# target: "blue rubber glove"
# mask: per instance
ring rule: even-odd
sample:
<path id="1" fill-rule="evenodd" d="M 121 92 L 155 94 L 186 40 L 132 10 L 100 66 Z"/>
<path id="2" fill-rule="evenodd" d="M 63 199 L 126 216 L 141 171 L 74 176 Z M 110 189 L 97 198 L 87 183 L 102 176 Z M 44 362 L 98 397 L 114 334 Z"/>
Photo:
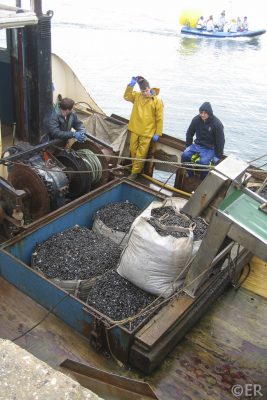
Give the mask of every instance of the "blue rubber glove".
<path id="1" fill-rule="evenodd" d="M 80 131 L 76 131 L 73 136 L 77 141 L 82 143 L 86 140 L 86 136 L 84 132 Z"/>
<path id="2" fill-rule="evenodd" d="M 216 165 L 220 160 L 221 159 L 215 156 L 213 158 L 213 163 Z"/>
<path id="3" fill-rule="evenodd" d="M 132 76 L 131 81 L 128 85 L 129 86 L 133 86 L 131 87 L 135 86 L 136 82 L 137 84 L 137 77 L 133 77 Z"/>
<path id="4" fill-rule="evenodd" d="M 159 135 L 158 134 L 154 134 L 152 138 L 153 143 L 154 142 L 157 142 L 159 138 Z"/>

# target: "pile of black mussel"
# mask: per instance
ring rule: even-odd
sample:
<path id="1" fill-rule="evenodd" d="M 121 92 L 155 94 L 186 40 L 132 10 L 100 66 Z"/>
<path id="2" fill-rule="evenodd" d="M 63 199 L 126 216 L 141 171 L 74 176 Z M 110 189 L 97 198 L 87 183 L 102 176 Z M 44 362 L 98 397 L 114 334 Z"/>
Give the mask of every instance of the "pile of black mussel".
<path id="1" fill-rule="evenodd" d="M 89 280 L 87 304 L 114 321 L 120 321 L 135 315 L 155 301 L 159 302 L 155 296 L 142 290 L 118 274 L 116 270 L 122 250 L 119 246 L 109 238 L 87 228 L 76 225 L 52 236 L 44 242 L 37 244 L 32 255 L 32 267 L 39 270 L 49 279 L 58 279 L 63 281 L 76 280 Z M 127 233 L 132 223 L 141 212 L 139 208 L 126 200 L 125 202 L 111 203 L 98 210 L 96 214 L 103 223 L 111 229 Z M 125 321 L 123 325 L 131 330 L 155 313 L 154 308 L 149 317 L 147 313 L 141 315 L 129 322 Z"/>
<path id="2" fill-rule="evenodd" d="M 96 216 L 108 227 L 113 230 L 124 232 L 128 232 L 133 222 L 140 213 L 140 208 L 133 204 L 127 201 L 122 202 L 117 202 L 111 203 L 103 207 L 96 212 Z"/>
<path id="3" fill-rule="evenodd" d="M 52 236 L 47 240 L 37 245 L 32 256 L 32 267 L 38 269 L 47 277 L 51 279 L 56 278 L 63 280 L 82 280 L 91 278 L 102 274 L 108 270 L 116 267 L 122 250 L 120 249 L 118 245 L 108 238 L 96 233 L 85 227 L 75 226 Z"/>
<path id="4" fill-rule="evenodd" d="M 208 227 L 204 220 L 200 217 L 192 217 L 184 213 L 180 212 L 180 213 L 188 218 L 187 220 L 175 212 L 174 208 L 169 206 L 154 208 L 151 211 L 151 216 L 148 222 L 153 226 L 159 235 L 164 236 L 170 235 L 177 238 L 184 237 L 188 236 L 185 232 L 170 231 L 166 231 L 160 228 L 158 221 L 161 225 L 168 226 L 177 226 L 181 227 L 186 228 L 190 227 L 193 223 L 195 224 L 194 233 L 194 241 L 202 240 L 205 234 Z"/>
<path id="5" fill-rule="evenodd" d="M 90 288 L 87 301 L 88 304 L 102 313 L 114 321 L 119 321 L 137 314 L 141 310 L 145 308 L 155 300 L 156 296 L 150 294 L 137 287 L 130 282 L 119 275 L 114 269 L 106 273 L 97 279 L 96 283 Z M 146 317 L 146 315 L 142 315 L 135 319 L 130 323 L 125 324 L 126 327 L 131 330 L 141 323 Z"/>

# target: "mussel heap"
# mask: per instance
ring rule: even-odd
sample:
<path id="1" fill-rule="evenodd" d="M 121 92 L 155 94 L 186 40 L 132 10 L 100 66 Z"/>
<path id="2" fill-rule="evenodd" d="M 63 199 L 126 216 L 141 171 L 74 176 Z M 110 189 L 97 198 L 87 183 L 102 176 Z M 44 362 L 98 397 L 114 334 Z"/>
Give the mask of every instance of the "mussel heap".
<path id="1" fill-rule="evenodd" d="M 128 317 L 133 316 L 150 304 L 156 299 L 156 296 L 147 293 L 119 275 L 115 270 L 112 270 L 107 272 L 96 281 L 89 291 L 87 303 L 91 306 L 110 318 L 115 321 L 120 321 Z M 125 323 L 126 327 L 131 330 L 141 323 L 146 318 L 146 314 L 135 319 L 130 323 Z"/>
<path id="2" fill-rule="evenodd" d="M 133 204 L 127 201 L 123 202 L 117 202 L 111 203 L 98 210 L 96 213 L 96 215 L 105 225 L 111 229 L 123 232 L 128 232 L 133 222 L 140 212 L 140 208 Z"/>
<path id="3" fill-rule="evenodd" d="M 207 229 L 207 225 L 201 217 L 192 217 L 184 213 L 179 212 L 189 218 L 186 220 L 180 216 L 175 212 L 174 208 L 170 206 L 162 207 L 155 208 L 151 210 L 151 216 L 148 222 L 153 226 L 159 235 L 164 236 L 170 235 L 177 238 L 184 237 L 188 236 L 185 232 L 170 231 L 166 231 L 162 229 L 158 226 L 157 221 L 162 225 L 167 226 L 178 226 L 187 228 L 193 223 L 197 224 L 194 230 L 194 241 L 201 240 L 204 236 Z M 162 218 L 162 220 L 159 219 Z"/>
<path id="4" fill-rule="evenodd" d="M 52 236 L 47 240 L 37 245 L 32 256 L 32 264 L 33 268 L 37 268 L 43 272 L 45 276 L 51 279 L 56 278 L 63 280 L 67 280 L 88 279 L 102 274 L 108 270 L 116 267 L 122 250 L 120 249 L 118 245 L 111 240 L 84 227 L 75 226 Z"/>

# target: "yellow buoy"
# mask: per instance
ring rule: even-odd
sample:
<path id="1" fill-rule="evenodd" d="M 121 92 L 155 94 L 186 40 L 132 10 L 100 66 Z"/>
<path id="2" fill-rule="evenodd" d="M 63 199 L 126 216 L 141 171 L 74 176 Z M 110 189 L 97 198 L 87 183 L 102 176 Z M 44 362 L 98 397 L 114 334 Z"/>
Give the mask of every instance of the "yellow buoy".
<path id="1" fill-rule="evenodd" d="M 181 12 L 181 13 L 179 21 L 180 25 L 189 26 L 187 27 L 195 28 L 199 19 L 203 14 L 200 10 L 192 9 L 186 9 Z"/>

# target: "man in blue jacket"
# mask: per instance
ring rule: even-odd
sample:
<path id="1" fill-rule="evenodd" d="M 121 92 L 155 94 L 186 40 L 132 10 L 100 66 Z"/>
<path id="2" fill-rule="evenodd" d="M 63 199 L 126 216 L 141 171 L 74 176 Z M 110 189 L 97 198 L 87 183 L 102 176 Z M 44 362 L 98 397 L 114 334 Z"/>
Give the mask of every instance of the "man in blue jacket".
<path id="1" fill-rule="evenodd" d="M 78 119 L 77 115 L 73 110 L 74 104 L 75 104 L 73 100 L 69 98 L 63 98 L 57 105 L 48 111 L 44 118 L 43 125 L 44 135 L 46 136 L 42 138 L 42 141 L 46 140 L 57 139 L 62 139 L 66 141 L 69 139 L 74 138 L 79 142 L 84 142 L 86 139 L 86 131 L 83 123 Z"/>
<path id="2" fill-rule="evenodd" d="M 220 120 L 214 115 L 210 102 L 204 102 L 199 109 L 199 114 L 193 118 L 186 134 L 186 148 L 181 157 L 182 162 L 195 162 L 202 165 L 209 165 L 211 161 L 216 165 L 223 156 L 223 153 L 225 140 L 224 133 L 224 127 Z M 205 177 L 207 173 L 202 171 L 201 177 Z M 189 170 L 187 175 L 192 176 L 193 172 Z M 193 144 L 194 134 L 196 137 Z"/>

